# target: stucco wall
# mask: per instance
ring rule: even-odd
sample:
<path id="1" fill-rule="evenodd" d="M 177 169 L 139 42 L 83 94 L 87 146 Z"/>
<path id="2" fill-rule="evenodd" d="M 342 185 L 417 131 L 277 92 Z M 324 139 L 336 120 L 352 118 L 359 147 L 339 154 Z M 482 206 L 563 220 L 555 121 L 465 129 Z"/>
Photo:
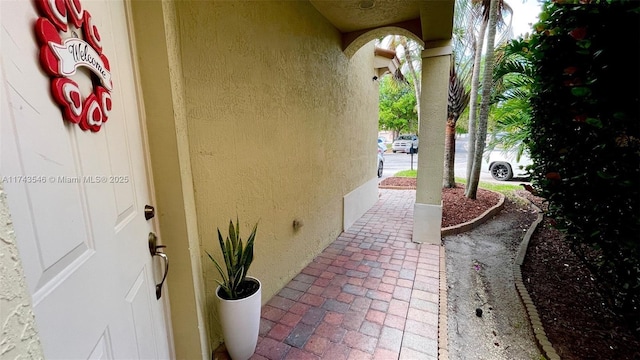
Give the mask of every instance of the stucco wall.
<path id="1" fill-rule="evenodd" d="M 368 44 L 349 60 L 341 50 L 339 33 L 307 2 L 212 2 L 177 2 L 190 150 L 200 239 L 204 250 L 219 255 L 215 228 L 220 227 L 225 234 L 229 219 L 239 218 L 246 237 L 252 224 L 259 221 L 254 263 L 249 273 L 260 278 L 263 284 L 263 302 L 267 301 L 341 232 L 343 196 L 375 177 L 378 86 L 373 80 L 373 44 Z M 207 299 L 213 307 L 217 275 L 211 262 L 206 259 L 203 263 Z M 215 310 L 210 312 L 214 342 L 219 339 Z M 305 225 L 296 232 L 292 225 L 295 219 Z"/>
<path id="2" fill-rule="evenodd" d="M 43 355 L 35 324 L 30 297 L 27 291 L 22 265 L 19 257 L 12 224 L 2 184 L 0 181 L 0 358 L 5 359 L 42 359 Z"/>

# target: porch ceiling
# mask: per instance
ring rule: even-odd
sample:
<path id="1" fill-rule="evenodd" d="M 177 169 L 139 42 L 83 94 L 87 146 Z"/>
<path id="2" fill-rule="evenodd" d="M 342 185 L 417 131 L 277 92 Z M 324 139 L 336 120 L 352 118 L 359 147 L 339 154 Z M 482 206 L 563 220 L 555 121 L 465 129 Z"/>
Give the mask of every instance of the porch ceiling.
<path id="1" fill-rule="evenodd" d="M 454 4 L 454 0 L 309 0 L 312 5 L 342 33 L 343 37 L 387 26 L 397 26 L 408 30 L 424 41 L 446 40 L 451 38 Z"/>

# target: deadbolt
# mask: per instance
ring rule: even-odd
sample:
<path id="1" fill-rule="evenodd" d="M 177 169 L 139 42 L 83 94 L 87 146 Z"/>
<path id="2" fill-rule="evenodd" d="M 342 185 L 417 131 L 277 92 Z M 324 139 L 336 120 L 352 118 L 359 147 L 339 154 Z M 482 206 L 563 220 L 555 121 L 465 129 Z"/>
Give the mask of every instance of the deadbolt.
<path id="1" fill-rule="evenodd" d="M 145 205 L 144 211 L 145 219 L 148 220 L 152 219 L 155 215 L 155 209 L 153 206 L 149 205 Z"/>

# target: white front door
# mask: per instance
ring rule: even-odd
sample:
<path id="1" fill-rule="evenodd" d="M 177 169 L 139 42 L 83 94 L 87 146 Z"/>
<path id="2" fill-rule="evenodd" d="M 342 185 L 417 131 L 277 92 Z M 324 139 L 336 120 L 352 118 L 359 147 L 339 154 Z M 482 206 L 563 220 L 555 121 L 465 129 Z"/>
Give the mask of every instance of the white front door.
<path id="1" fill-rule="evenodd" d="M 164 270 L 161 259 L 150 255 L 147 236 L 154 230 L 152 222 L 145 219 L 143 207 L 151 202 L 135 74 L 133 66 L 125 6 L 121 1 L 81 1 L 82 6 L 92 14 L 93 27 L 98 28 L 104 54 L 108 57 L 113 81 L 112 108 L 109 118 L 99 132 L 84 131 L 77 125 L 65 120 L 50 91 L 51 80 L 41 68 L 38 58 L 40 50 L 34 31 L 34 24 L 39 15 L 34 1 L 4 1 L 0 2 L 1 21 L 0 86 L 0 172 L 7 195 L 21 259 L 32 298 L 38 333 L 47 359 L 164 359 L 172 357 L 172 345 L 167 307 L 167 292 L 157 301 L 155 288 Z M 84 70 L 72 76 L 86 97 L 93 84 L 89 72 Z M 53 5 L 66 3 L 58 0 Z"/>

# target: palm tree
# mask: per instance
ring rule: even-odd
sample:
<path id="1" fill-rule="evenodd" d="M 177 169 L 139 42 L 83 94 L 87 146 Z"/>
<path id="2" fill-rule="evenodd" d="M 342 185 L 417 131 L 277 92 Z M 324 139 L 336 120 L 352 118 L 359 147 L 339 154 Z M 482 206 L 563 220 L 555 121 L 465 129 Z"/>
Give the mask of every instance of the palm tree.
<path id="1" fill-rule="evenodd" d="M 479 120 L 477 126 L 477 135 L 475 141 L 475 150 L 473 156 L 473 164 L 471 174 L 469 178 L 465 192 L 465 196 L 472 199 L 476 198 L 483 153 L 484 152 L 489 112 L 490 99 L 493 77 L 493 70 L 495 63 L 495 50 L 494 45 L 495 41 L 497 16 L 497 6 L 498 0 L 490 0 L 488 28 L 487 43 L 488 44 L 485 57 L 485 65 L 482 84 L 482 96 Z"/>
<path id="2" fill-rule="evenodd" d="M 382 47 L 395 50 L 401 63 L 401 67 L 399 67 L 413 79 L 413 84 L 417 102 L 416 109 L 418 116 L 418 125 L 420 122 L 420 106 L 421 84 L 421 55 L 420 57 L 421 46 L 416 42 L 404 36 L 398 35 L 389 35 L 382 39 L 381 44 Z"/>
<path id="3" fill-rule="evenodd" d="M 502 0 L 477 0 L 474 14 L 482 13 L 482 20 L 479 35 L 476 39 L 476 48 L 471 89 L 469 131 L 469 150 L 467 170 L 467 184 L 465 195 L 472 199 L 476 198 L 479 177 L 487 130 L 491 89 L 492 85 L 492 74 L 494 63 L 496 33 L 499 27 L 503 29 L 501 41 L 511 34 L 510 24 L 504 22 L 503 13 L 513 14 L 511 7 Z M 484 35 L 488 28 L 486 57 L 482 85 L 482 101 L 477 125 L 475 119 L 478 89 L 480 85 L 479 76 L 480 71 L 479 67 L 483 49 Z M 479 6 L 483 11 L 476 11 Z"/>
<path id="4" fill-rule="evenodd" d="M 473 166 L 476 137 L 476 129 L 477 99 L 480 81 L 479 80 L 481 62 L 485 35 L 489 17 L 485 15 L 489 9 L 484 6 L 484 2 L 474 1 L 470 9 L 470 26 L 472 30 L 468 33 L 472 38 L 475 50 L 473 56 L 474 60 L 471 81 L 470 104 L 468 127 L 468 141 L 467 172 L 466 176 L 467 184 L 469 184 Z M 476 36 L 474 31 L 480 18 L 480 27 Z M 487 9 L 486 13 L 483 9 Z"/>
<path id="5" fill-rule="evenodd" d="M 533 82 L 534 74 L 533 66 L 526 55 L 529 47 L 528 39 L 519 39 L 511 42 L 502 47 L 501 55 L 496 59 L 496 67 L 493 75 L 495 84 L 492 99 L 494 105 L 493 114 L 497 119 L 493 132 L 502 136 L 498 137 L 494 136 L 488 146 L 492 150 L 497 144 L 507 149 L 515 149 L 517 160 L 525 150 L 530 131 L 531 109 L 529 102 L 531 95 L 531 86 Z"/>
<path id="6" fill-rule="evenodd" d="M 470 94 L 468 85 L 470 80 L 473 60 L 473 42 L 471 38 L 468 34 L 467 19 L 469 15 L 471 3 L 470 0 L 456 0 L 456 9 L 454 13 L 453 46 L 453 53 L 450 71 L 448 98 L 445 146 L 445 155 L 443 181 L 443 187 L 448 188 L 455 187 L 455 176 L 454 172 L 455 164 L 455 133 L 457 122 L 469 103 Z"/>
<path id="7" fill-rule="evenodd" d="M 469 102 L 470 94 L 469 90 L 465 89 L 464 82 L 458 75 L 456 71 L 456 65 L 454 59 L 452 58 L 450 73 L 448 96 L 447 115 L 447 119 L 445 135 L 445 162 L 443 180 L 443 187 L 451 188 L 455 186 L 455 176 L 454 172 L 455 158 L 455 130 L 457 121 Z"/>

